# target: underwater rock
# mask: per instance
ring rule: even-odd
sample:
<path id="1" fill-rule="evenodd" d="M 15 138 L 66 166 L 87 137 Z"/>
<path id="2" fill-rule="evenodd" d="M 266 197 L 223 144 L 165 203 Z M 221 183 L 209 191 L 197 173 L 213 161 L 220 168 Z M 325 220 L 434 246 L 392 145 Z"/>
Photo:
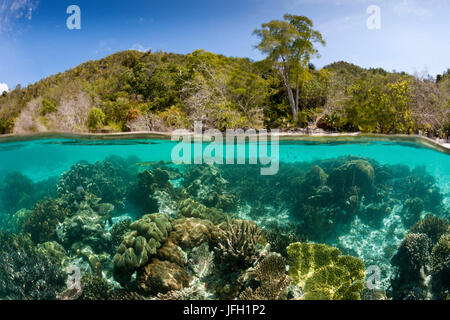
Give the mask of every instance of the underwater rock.
<path id="1" fill-rule="evenodd" d="M 131 230 L 125 237 L 118 249 L 117 253 L 114 257 L 114 278 L 123 285 L 129 281 L 131 276 L 137 268 L 146 265 L 152 256 L 156 255 L 158 249 L 167 238 L 173 227 L 171 222 L 167 216 L 159 214 L 151 214 L 144 216 L 130 225 Z"/>
<path id="2" fill-rule="evenodd" d="M 420 217 L 422 212 L 424 208 L 424 203 L 422 199 L 416 197 L 412 199 L 408 198 L 404 203 L 403 209 L 401 214 L 402 220 L 406 227 L 406 228 L 410 228 L 413 224 L 420 220 Z"/>
<path id="3" fill-rule="evenodd" d="M 0 188 L 0 203 L 4 209 L 7 213 L 12 214 L 17 211 L 21 209 L 31 209 L 36 200 L 33 194 L 36 192 L 35 187 L 31 179 L 19 172 L 9 172 L 4 178 Z"/>
<path id="4" fill-rule="evenodd" d="M 151 294 L 166 293 L 175 290 L 180 290 L 189 285 L 190 279 L 183 267 L 181 267 L 177 264 L 167 261 L 162 261 L 154 257 L 149 264 L 138 270 L 137 281 L 139 291 L 145 294 Z"/>
<path id="5" fill-rule="evenodd" d="M 322 244 L 295 243 L 290 245 L 287 249 L 288 254 L 289 274 L 297 285 L 302 286 L 304 293 L 303 300 L 360 300 L 360 293 L 364 287 L 363 281 L 365 277 L 365 268 L 362 260 L 351 256 L 343 256 L 337 248 L 332 247 Z"/>
<path id="6" fill-rule="evenodd" d="M 348 190 L 352 187 L 356 187 L 360 190 L 362 194 L 366 194 L 370 192 L 374 181 L 375 176 L 373 167 L 370 163 L 364 160 L 352 160 L 339 167 L 333 170 L 330 174 L 328 178 L 327 184 L 332 187 L 335 192 L 339 195 L 345 195 Z"/>
<path id="7" fill-rule="evenodd" d="M 241 293 L 240 298 L 242 300 L 277 300 L 286 299 L 287 293 L 287 289 L 293 279 L 286 275 L 286 260 L 279 254 L 275 253 L 271 253 L 260 262 L 254 269 L 255 279 L 259 284 L 257 288 L 253 290 L 252 288 L 248 287 Z"/>

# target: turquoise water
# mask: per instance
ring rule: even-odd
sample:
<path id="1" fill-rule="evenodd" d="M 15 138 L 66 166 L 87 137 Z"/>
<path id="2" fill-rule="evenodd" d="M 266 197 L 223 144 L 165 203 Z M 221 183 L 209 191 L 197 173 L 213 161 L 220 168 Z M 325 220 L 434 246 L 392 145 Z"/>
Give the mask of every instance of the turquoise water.
<path id="1" fill-rule="evenodd" d="M 259 175 L 261 164 L 249 164 L 249 144 L 245 145 L 246 165 L 176 165 L 171 162 L 171 153 L 178 142 L 154 139 L 83 140 L 59 138 L 0 143 L 0 181 L 4 181 L 0 191 L 0 228 L 8 232 L 6 238 L 31 236 L 30 261 L 39 261 L 63 279 L 69 266 L 76 266 L 84 274 L 99 276 L 113 292 L 127 288 L 145 299 L 168 294 L 173 298 L 187 293 L 180 289 L 195 287 L 198 295 L 187 298 L 229 299 L 249 297 L 246 288 L 256 289 L 255 283 L 236 282 L 250 266 L 258 266 L 258 261 L 239 260 L 239 247 L 233 261 L 220 244 L 223 237 L 203 236 L 210 240 L 192 244 L 172 240 L 188 259 L 181 264 L 178 258 L 164 256 L 159 246 L 164 247 L 188 222 L 182 219 L 201 219 L 219 233 L 227 228 L 227 219 L 245 220 L 257 224 L 258 230 L 243 236 L 252 237 L 260 232 L 265 235 L 260 245 L 271 244 L 266 251 L 278 254 L 291 261 L 286 246 L 294 242 L 323 244 L 337 248 L 344 254 L 360 259 L 366 266 L 377 266 L 382 274 L 377 288 L 391 299 L 431 298 L 442 299 L 447 293 L 448 265 L 439 271 L 431 263 L 433 246 L 437 246 L 439 238 L 426 232 L 431 241 L 423 263 L 435 283 L 431 288 L 423 285 L 403 250 L 409 240 L 407 230 L 423 230 L 415 226 L 432 214 L 443 225 L 448 222 L 450 210 L 450 155 L 412 142 L 354 140 L 350 142 L 338 141 L 279 141 L 279 171 L 273 176 Z M 156 242 L 160 245 L 151 253 L 134 261 L 122 262 L 122 245 L 137 256 L 140 249 L 131 250 L 127 237 L 133 236 L 133 225 L 125 225 L 121 234 L 118 226 L 127 219 L 148 224 L 167 218 L 167 234 Z M 66 288 L 62 280 L 44 295 L 34 291 L 33 280 L 23 280 L 30 286 L 28 296 L 20 290 L 9 289 L 8 274 L 0 271 L 0 298 L 57 298 Z M 26 250 L 21 247 L 3 248 L 0 244 L 0 263 L 10 264 L 13 271 L 17 258 L 9 250 Z M 211 257 L 210 265 L 212 270 L 208 276 L 196 274 L 191 262 Z M 160 271 L 176 274 L 180 285 L 156 285 L 152 279 L 160 277 L 158 284 L 168 277 Z M 49 258 L 56 245 L 62 253 L 56 262 Z M 210 274 L 230 274 L 231 278 L 215 278 Z M 288 298 L 296 295 L 287 289 L 281 296 Z M 101 261 L 100 274 L 91 262 Z M 263 249 L 254 247 L 253 255 L 262 255 Z M 159 213 L 158 217 L 147 218 L 147 213 Z M 275 149 L 269 148 L 269 155 L 276 157 Z M 223 148 L 224 159 L 230 158 Z M 195 147 L 190 145 L 193 159 Z M 361 291 L 357 295 L 367 298 Z M 201 145 L 203 152 L 208 144 Z M 445 237 L 445 230 L 438 235 Z"/>
<path id="2" fill-rule="evenodd" d="M 0 172 L 20 171 L 32 179 L 38 181 L 63 172 L 79 161 L 84 160 L 90 162 L 101 161 L 111 155 L 117 155 L 125 158 L 129 156 L 137 156 L 142 161 L 171 161 L 171 152 L 177 142 L 162 140 L 126 140 L 86 141 L 62 139 L 49 139 L 20 142 L 12 142 L 0 144 Z M 419 166 L 425 166 L 428 172 L 436 178 L 440 186 L 446 191 L 450 192 L 450 155 L 413 143 L 376 142 L 378 141 L 356 143 L 336 142 L 321 143 L 317 142 L 300 142 L 280 141 L 279 156 L 280 161 L 289 163 L 329 159 L 350 155 L 371 158 L 382 164 L 404 164 L 412 168 Z M 204 143 L 203 149 L 208 145 Z"/>

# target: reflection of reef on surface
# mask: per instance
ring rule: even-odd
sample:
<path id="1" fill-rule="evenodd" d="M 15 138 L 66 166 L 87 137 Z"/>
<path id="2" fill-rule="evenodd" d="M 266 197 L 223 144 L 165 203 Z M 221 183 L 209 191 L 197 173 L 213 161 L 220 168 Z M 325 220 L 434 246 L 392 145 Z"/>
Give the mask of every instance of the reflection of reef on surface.
<path id="1" fill-rule="evenodd" d="M 340 158 L 298 163 L 280 163 L 279 174 L 272 176 L 261 176 L 258 167 L 245 165 L 195 166 L 177 166 L 163 162 L 145 163 L 134 157 L 124 159 L 115 156 L 93 164 L 81 161 L 60 176 L 36 183 L 18 172 L 6 174 L 0 189 L 1 264 L 5 266 L 0 272 L 0 299 L 83 299 L 87 300 L 126 299 L 305 299 L 446 299 L 450 294 L 450 249 L 449 209 L 432 176 L 423 168 L 411 169 L 404 165 L 382 165 L 371 159 L 350 156 Z M 365 270 L 375 264 L 382 273 L 380 288 L 366 288 Z M 74 268 L 80 271 L 80 287 L 72 288 L 66 281 Z M 41 284 L 38 291 L 31 282 Z M 40 275 L 37 268 L 46 272 Z"/>

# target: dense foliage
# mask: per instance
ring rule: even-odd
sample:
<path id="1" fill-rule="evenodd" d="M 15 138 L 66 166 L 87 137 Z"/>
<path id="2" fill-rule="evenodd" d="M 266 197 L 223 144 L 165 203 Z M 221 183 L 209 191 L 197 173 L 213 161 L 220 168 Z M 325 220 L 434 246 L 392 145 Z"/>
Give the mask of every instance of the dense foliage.
<path id="1" fill-rule="evenodd" d="M 193 129 L 194 121 L 202 120 L 206 127 L 223 130 L 229 128 L 279 128 L 283 129 L 320 128 L 330 131 L 359 131 L 373 133 L 415 133 L 422 132 L 437 135 L 448 134 L 450 129 L 450 76 L 448 71 L 434 79 L 424 79 L 403 73 L 389 72 L 382 69 L 366 69 L 344 62 L 337 62 L 318 70 L 308 61 L 318 52 L 312 42 L 325 43 L 319 32 L 312 29 L 312 23 L 308 18 L 286 15 L 286 21 L 272 21 L 254 32 L 262 39 L 259 48 L 268 54 L 268 59 L 255 62 L 245 58 L 228 57 L 200 50 L 187 55 L 159 52 L 122 51 L 97 61 L 90 61 L 67 71 L 44 79 L 25 88 L 18 87 L 0 97 L 0 133 L 23 133 L 53 131 L 76 132 L 169 131 L 178 128 Z M 273 33 L 278 29 L 296 34 L 295 42 L 273 44 Z"/>

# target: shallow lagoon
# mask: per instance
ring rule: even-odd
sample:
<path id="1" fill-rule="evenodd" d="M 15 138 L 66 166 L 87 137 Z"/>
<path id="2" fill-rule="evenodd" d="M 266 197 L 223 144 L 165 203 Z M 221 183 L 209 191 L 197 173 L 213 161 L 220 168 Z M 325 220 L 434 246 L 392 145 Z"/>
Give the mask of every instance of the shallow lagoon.
<path id="1" fill-rule="evenodd" d="M 98 217 L 89 222 L 88 215 L 79 208 L 58 219 L 52 235 L 33 240 L 35 247 L 56 243 L 64 248 L 64 262 L 59 261 L 63 275 L 67 266 L 79 266 L 83 273 L 95 274 L 91 259 L 103 260 L 100 273 L 113 291 L 127 289 L 147 298 L 165 294 L 174 299 L 194 287 L 202 292 L 199 297 L 221 299 L 250 297 L 247 289 L 257 290 L 257 282 L 226 283 L 236 281 L 227 278 L 213 279 L 195 273 L 190 261 L 195 258 L 209 256 L 211 268 L 219 262 L 237 279 L 261 262 L 256 259 L 247 265 L 244 260 L 238 267 L 225 258 L 227 250 L 219 245 L 221 237 L 207 241 L 209 247 L 205 249 L 198 244 L 177 244 L 186 260 L 175 265 L 173 257 L 161 257 L 160 248 L 133 267 L 126 269 L 117 257 L 130 229 L 124 230 L 117 244 L 100 245 L 96 242 L 79 239 L 68 240 L 61 230 L 61 225 L 73 226 L 75 216 L 79 215 L 80 227 L 90 238 L 96 233 L 107 234 L 102 241 L 110 241 L 113 227 L 128 217 L 139 222 L 145 214 L 157 212 L 173 219 L 164 239 L 160 239 L 160 247 L 165 248 L 171 236 L 183 224 L 175 222 L 183 218 L 209 220 L 214 228 L 224 230 L 224 217 L 257 221 L 262 233 L 266 232 L 264 243 L 272 244 L 270 250 L 282 255 L 289 261 L 289 250 L 276 246 L 282 243 L 299 242 L 322 243 L 338 248 L 342 253 L 362 259 L 366 267 L 377 266 L 382 276 L 377 288 L 382 291 L 398 291 L 386 295 L 396 298 L 407 298 L 398 293 L 413 278 L 396 271 L 403 269 L 406 258 L 393 260 L 409 228 L 430 213 L 448 222 L 450 198 L 450 155 L 414 142 L 402 141 L 380 141 L 363 138 L 350 141 L 328 140 L 280 141 L 279 150 L 280 171 L 277 176 L 259 177 L 259 165 L 213 166 L 178 166 L 171 163 L 171 151 L 177 143 L 162 139 L 104 139 L 45 138 L 29 140 L 4 142 L 0 144 L 0 177 L 2 181 L 16 171 L 31 180 L 30 184 L 46 190 L 58 186 L 58 191 L 17 197 L 17 203 L 2 204 L 3 228 L 7 229 L 8 221 L 19 216 L 18 212 L 25 216 L 21 221 L 25 224 L 36 209 L 36 204 L 46 197 L 61 199 L 69 193 L 76 196 L 79 192 L 92 193 L 98 198 L 103 191 L 91 188 L 91 184 L 125 189 L 114 198 L 109 191 L 109 200 L 115 207 L 102 217 L 98 203 L 103 204 L 105 199 L 98 199 L 95 205 L 87 205 Z M 142 280 L 142 274 L 162 273 L 161 268 L 179 278 L 177 284 L 158 287 L 152 279 Z M 286 288 L 283 298 L 297 298 L 292 282 Z M 167 183 L 157 182 L 156 172 L 167 172 Z M 115 159 L 112 164 L 93 166 L 118 155 L 122 160 Z M 427 293 L 416 294 L 417 285 L 410 290 L 415 297 L 425 298 Z M 98 224 L 96 231 L 89 233 L 88 223 Z M 385 212 L 377 219 L 369 214 L 380 210 Z M 346 169 L 353 175 L 352 182 L 343 176 Z M 139 197 L 152 198 L 152 202 L 139 203 Z M 368 172 L 370 183 L 360 176 L 361 172 Z M 274 233 L 283 234 L 284 239 L 273 239 Z M 298 287 L 303 282 L 290 273 Z M 18 226 L 7 231 L 19 233 L 22 229 Z M 45 202 L 42 211 L 44 216 L 50 203 Z M 13 293 L 4 295 L 9 298 L 21 298 Z M 408 189 L 407 184 L 419 185 L 414 190 Z M 258 250 L 261 258 L 267 246 Z M 28 197 L 36 203 L 26 202 L 23 197 Z M 75 166 L 81 161 L 85 162 L 82 168 Z M 189 297 L 195 300 L 198 292 Z M 7 195 L 12 189 L 1 191 Z M 123 177 L 120 170 L 127 170 Z M 96 177 L 88 177 L 93 171 Z"/>

